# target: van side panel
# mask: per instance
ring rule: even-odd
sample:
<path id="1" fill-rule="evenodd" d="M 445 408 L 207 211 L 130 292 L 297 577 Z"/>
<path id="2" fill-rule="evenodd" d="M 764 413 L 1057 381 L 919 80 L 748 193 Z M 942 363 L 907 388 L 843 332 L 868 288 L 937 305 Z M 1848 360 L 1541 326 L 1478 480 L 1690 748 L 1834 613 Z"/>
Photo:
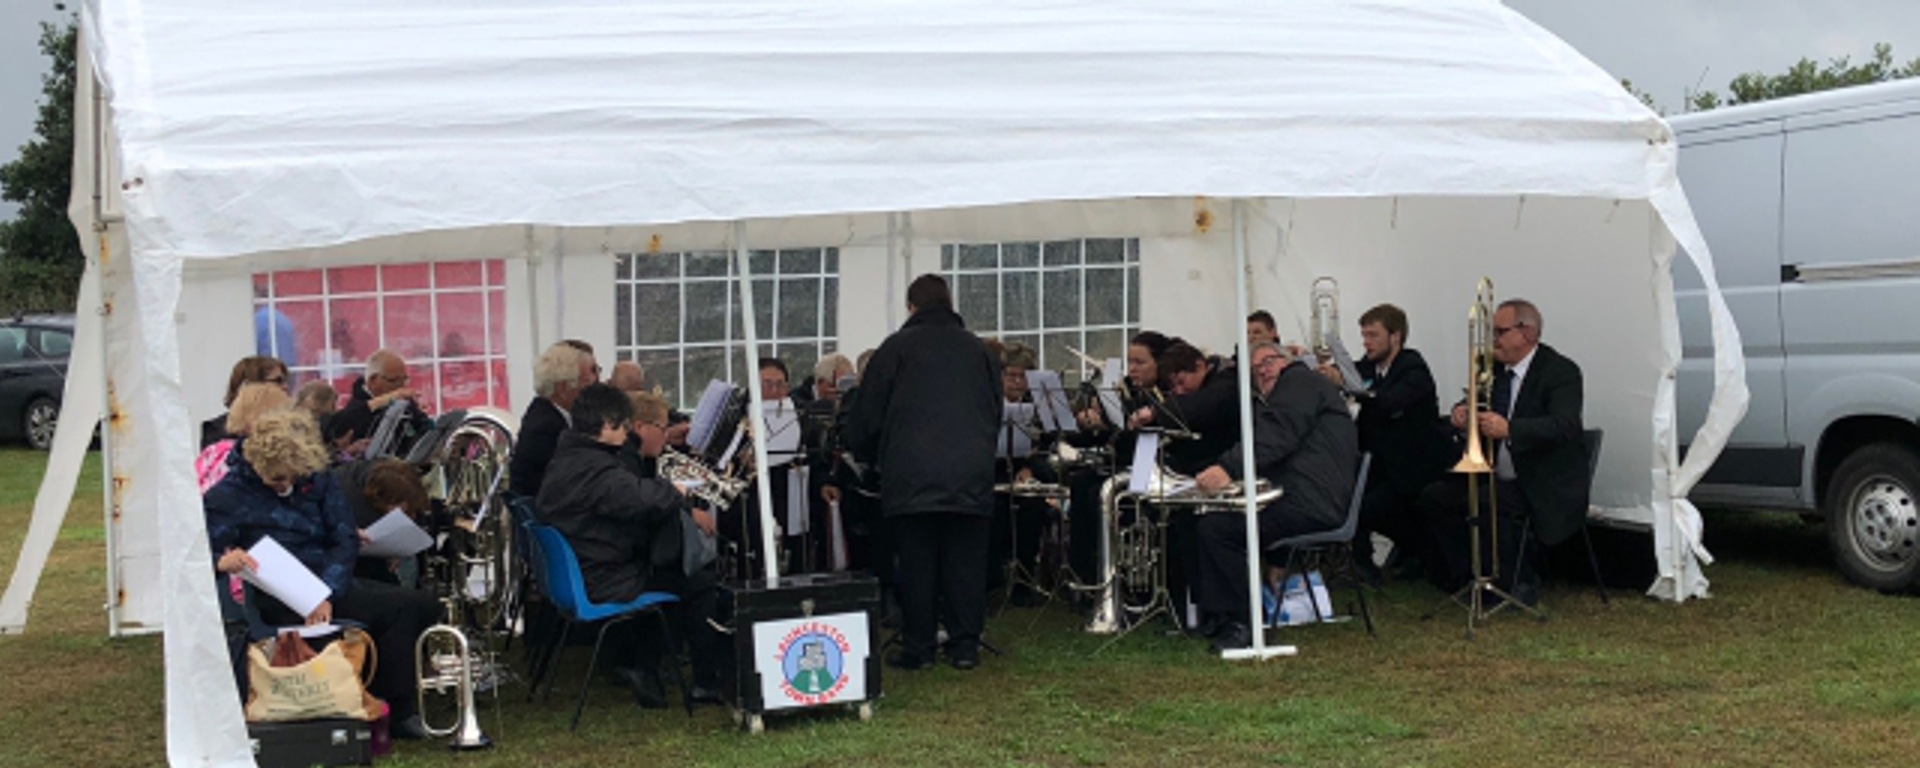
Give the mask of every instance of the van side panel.
<path id="1" fill-rule="evenodd" d="M 1868 119 L 1789 129 L 1787 149 L 1783 252 L 1790 278 L 1781 291 L 1788 402 L 1789 437 L 1815 447 L 1829 424 L 1849 416 L 1887 416 L 1910 422 L 1920 415 L 1920 210 L 1914 207 L 1916 185 L 1920 185 L 1920 114 L 1888 117 L 1882 111 Z M 1816 493 L 1815 451 L 1808 451 L 1804 493 Z"/>

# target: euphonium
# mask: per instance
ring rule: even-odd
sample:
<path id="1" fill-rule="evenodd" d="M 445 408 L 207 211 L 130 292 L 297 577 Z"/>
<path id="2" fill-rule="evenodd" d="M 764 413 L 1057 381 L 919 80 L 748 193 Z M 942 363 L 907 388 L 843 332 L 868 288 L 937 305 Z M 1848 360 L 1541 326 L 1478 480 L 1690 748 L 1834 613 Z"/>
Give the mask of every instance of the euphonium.
<path id="1" fill-rule="evenodd" d="M 1330 359 L 1333 353 L 1330 339 L 1338 336 L 1339 330 L 1338 308 L 1339 294 L 1337 282 L 1334 278 L 1324 276 L 1315 280 L 1312 286 L 1311 299 L 1310 344 L 1314 353 L 1322 360 Z"/>
<path id="2" fill-rule="evenodd" d="M 1452 469 L 1454 473 L 1485 474 L 1493 471 L 1481 438 L 1477 416 L 1481 408 L 1491 401 L 1494 362 L 1492 345 L 1493 341 L 1492 319 L 1494 312 L 1493 285 L 1490 278 L 1482 277 L 1477 285 L 1475 302 L 1470 306 L 1468 318 L 1468 342 L 1469 352 L 1467 406 L 1467 443 L 1464 455 Z"/>
<path id="3" fill-rule="evenodd" d="M 747 488 L 749 482 L 742 478 L 728 477 L 685 454 L 667 449 L 660 455 L 657 464 L 659 478 L 676 484 L 688 486 L 687 494 L 705 502 L 716 510 L 730 505 L 733 499 Z"/>

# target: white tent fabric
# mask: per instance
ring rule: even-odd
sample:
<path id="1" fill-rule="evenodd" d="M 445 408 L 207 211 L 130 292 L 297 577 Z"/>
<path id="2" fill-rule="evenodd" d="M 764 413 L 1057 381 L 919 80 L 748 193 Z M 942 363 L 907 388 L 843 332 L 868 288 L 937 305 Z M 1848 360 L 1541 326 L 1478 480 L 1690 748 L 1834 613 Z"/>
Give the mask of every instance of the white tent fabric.
<path id="1" fill-rule="evenodd" d="M 117 378 L 140 452 L 122 469 L 137 478 L 124 513 L 156 521 L 168 640 L 168 754 L 175 765 L 246 764 L 231 694 L 210 672 L 214 613 L 203 524 L 189 478 L 192 432 L 182 400 L 175 312 L 182 260 L 241 257 L 304 263 L 352 263 L 373 253 L 455 258 L 472 242 L 531 251 L 566 238 L 617 249 L 726 243 L 726 223 L 743 221 L 756 248 L 834 231 L 834 242 L 882 242 L 889 211 L 911 212 L 917 236 L 1116 233 L 1162 240 L 1202 262 L 1224 253 L 1207 198 L 1249 198 L 1273 221 L 1292 203 L 1438 198 L 1514 211 L 1512 229 L 1523 229 L 1531 199 L 1625 201 L 1642 214 L 1639 241 L 1612 254 L 1629 277 L 1580 298 L 1650 311 L 1610 345 L 1642 347 L 1627 360 L 1645 395 L 1598 407 L 1641 424 L 1634 498 L 1661 544 L 1658 595 L 1677 600 L 1704 594 L 1698 516 L 1684 499 L 1744 412 L 1746 393 L 1738 339 L 1674 172 L 1676 145 L 1664 123 L 1561 41 L 1491 0 L 1296 0 L 1284 3 L 1183 2 L 660 2 L 641 8 L 618 2 L 257 3 L 241 7 L 205 0 L 91 0 L 84 9 L 85 44 L 106 88 L 119 174 L 133 265 L 108 340 L 126 346 L 130 377 Z M 1679 461 L 1671 383 L 1681 353 L 1667 267 L 1677 240 L 1704 278 L 1713 320 L 1716 385 L 1709 417 Z M 1182 286 L 1148 284 L 1163 296 L 1230 298 L 1220 280 L 1191 280 Z M 1386 247 L 1381 253 L 1444 263 L 1458 254 Z M 1498 268 L 1526 269 L 1525 254 L 1509 253 Z M 1180 269 L 1165 255 L 1146 269 Z M 93 188 L 76 173 L 75 200 Z M 1389 228 L 1387 216 L 1354 225 Z"/>

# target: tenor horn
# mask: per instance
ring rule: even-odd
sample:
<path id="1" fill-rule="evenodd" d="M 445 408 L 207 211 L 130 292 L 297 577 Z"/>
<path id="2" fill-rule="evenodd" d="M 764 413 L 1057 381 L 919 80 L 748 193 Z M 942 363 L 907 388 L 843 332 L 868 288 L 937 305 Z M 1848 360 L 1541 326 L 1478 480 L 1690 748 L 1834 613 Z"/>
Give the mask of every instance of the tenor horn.
<path id="1" fill-rule="evenodd" d="M 1493 379 L 1493 344 L 1492 318 L 1494 311 L 1493 285 L 1490 278 L 1482 277 L 1477 285 L 1475 299 L 1468 312 L 1468 336 L 1467 439 L 1466 450 L 1459 462 L 1452 468 L 1452 472 L 1464 474 L 1485 474 L 1493 471 L 1479 430 L 1477 413 L 1491 401 L 1491 387 Z"/>

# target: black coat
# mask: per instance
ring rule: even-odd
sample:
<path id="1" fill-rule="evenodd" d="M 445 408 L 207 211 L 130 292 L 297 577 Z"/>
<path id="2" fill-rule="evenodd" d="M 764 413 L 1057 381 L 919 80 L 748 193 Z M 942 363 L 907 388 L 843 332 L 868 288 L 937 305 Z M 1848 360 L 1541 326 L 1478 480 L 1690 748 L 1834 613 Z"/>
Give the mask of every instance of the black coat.
<path id="1" fill-rule="evenodd" d="M 1384 484 L 1404 494 L 1416 494 L 1440 476 L 1447 460 L 1446 442 L 1435 426 L 1440 418 L 1436 384 L 1429 366 L 1416 350 L 1403 349 L 1395 358 L 1384 377 L 1377 377 L 1377 362 L 1366 359 L 1355 364 L 1358 373 L 1373 384 L 1358 398 L 1360 406 L 1357 422 L 1361 449 L 1374 455 L 1368 485 Z"/>
<path id="2" fill-rule="evenodd" d="M 1555 545 L 1579 531 L 1589 506 L 1588 458 L 1583 437 L 1584 378 L 1578 364 L 1543 343 L 1537 349 L 1512 405 L 1508 442 L 1517 480 L 1534 520 L 1534 530 L 1544 545 Z M 1496 366 L 1497 377 L 1505 366 Z"/>
<path id="3" fill-rule="evenodd" d="M 1002 413 L 1001 365 L 980 339 L 966 330 L 960 316 L 945 306 L 920 309 L 881 345 L 869 362 L 847 428 L 846 443 L 860 460 L 879 465 L 884 513 L 889 516 L 944 512 L 991 516 L 994 505 L 995 442 Z"/>
<path id="4" fill-rule="evenodd" d="M 350 442 L 371 438 L 390 404 L 378 410 L 371 409 L 370 404 L 372 397 L 365 387 L 365 380 L 363 376 L 355 380 L 351 388 L 352 393 L 348 403 L 331 417 L 327 425 L 326 439 L 331 444 L 346 436 L 351 435 Z M 403 434 L 396 442 L 393 452 L 395 456 L 404 457 L 413 440 L 429 431 L 433 426 L 433 421 L 417 404 L 408 420 L 411 434 Z"/>
<path id="5" fill-rule="evenodd" d="M 619 602 L 633 599 L 643 592 L 653 565 L 653 542 L 660 536 L 677 535 L 683 497 L 665 480 L 637 478 L 620 459 L 621 446 L 607 446 L 574 431 L 563 432 L 536 501 L 541 521 L 559 530 L 572 546 L 579 561 L 589 598 L 596 602 Z"/>
<path id="6" fill-rule="evenodd" d="M 544 397 L 536 397 L 529 405 L 520 422 L 520 430 L 515 440 L 510 465 L 510 488 L 516 494 L 530 498 L 538 496 L 546 470 L 554 455 L 560 435 L 569 428 L 566 418 L 556 404 Z"/>
<path id="7" fill-rule="evenodd" d="M 1154 426 L 1188 430 L 1199 435 L 1198 439 L 1163 442 L 1166 466 L 1171 472 L 1191 476 L 1213 464 L 1222 453 L 1240 441 L 1240 400 L 1236 370 L 1216 358 L 1199 388 L 1184 395 L 1166 395 L 1154 400 Z M 1130 460 L 1131 451 L 1121 459 Z"/>
<path id="8" fill-rule="evenodd" d="M 1254 454 L 1256 473 L 1284 491 L 1275 508 L 1290 519 L 1310 520 L 1330 530 L 1343 526 L 1354 488 L 1359 463 L 1358 434 L 1341 389 L 1299 361 L 1283 368 L 1272 390 L 1265 396 L 1254 418 Z M 1242 446 L 1237 444 L 1220 456 L 1217 463 L 1237 480 L 1241 479 L 1243 464 Z"/>

